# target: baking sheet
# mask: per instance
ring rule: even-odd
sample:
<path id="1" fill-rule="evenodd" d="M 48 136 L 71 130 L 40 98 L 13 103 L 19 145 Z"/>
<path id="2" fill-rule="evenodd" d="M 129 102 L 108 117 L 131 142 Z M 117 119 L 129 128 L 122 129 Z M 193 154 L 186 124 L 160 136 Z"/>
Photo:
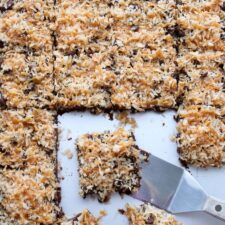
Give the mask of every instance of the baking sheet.
<path id="1" fill-rule="evenodd" d="M 90 198 L 82 199 L 79 195 L 78 165 L 75 145 L 75 141 L 78 136 L 84 133 L 109 130 L 114 130 L 122 125 L 117 119 L 110 120 L 106 114 L 94 115 L 88 112 L 70 112 L 58 116 L 59 136 L 59 145 L 58 158 L 61 169 L 59 173 L 59 177 L 61 181 L 62 195 L 62 201 L 61 203 L 63 210 L 68 218 L 71 218 L 87 207 L 94 215 L 98 215 L 99 210 L 104 209 L 109 213 L 102 221 L 103 225 L 128 225 L 127 219 L 118 213 L 118 209 L 123 208 L 126 203 L 137 204 L 141 204 L 141 202 L 128 196 L 121 198 L 118 194 L 114 194 L 109 202 L 103 204 L 98 202 L 96 198 Z M 134 129 L 136 140 L 140 148 L 150 152 L 155 155 L 181 167 L 176 150 L 176 145 L 171 139 L 176 133 L 176 123 L 173 118 L 175 111 L 168 111 L 164 113 L 149 112 L 133 114 L 131 116 L 137 121 L 138 127 Z M 225 201 L 225 168 L 219 169 L 214 168 L 210 169 L 200 169 L 190 168 L 191 173 L 196 178 L 209 194 L 221 199 Z M 225 223 L 218 220 L 204 213 L 176 214 L 177 219 L 187 225 L 221 225 Z M 67 153 L 65 152 L 72 152 L 73 156 L 70 160 Z M 125 129 L 132 129 L 128 124 Z"/>

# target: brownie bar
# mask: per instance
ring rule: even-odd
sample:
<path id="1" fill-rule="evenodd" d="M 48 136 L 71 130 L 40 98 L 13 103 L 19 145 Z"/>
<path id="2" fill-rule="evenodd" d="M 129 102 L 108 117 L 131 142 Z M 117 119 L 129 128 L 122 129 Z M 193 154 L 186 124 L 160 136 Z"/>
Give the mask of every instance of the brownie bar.
<path id="1" fill-rule="evenodd" d="M 218 109 L 214 107 L 208 106 L 189 106 L 187 107 L 180 107 L 177 118 L 178 118 L 178 123 L 177 127 L 178 133 L 177 137 L 178 149 L 180 156 L 181 161 L 199 167 L 206 167 L 213 166 L 218 167 L 222 166 L 225 162 L 225 151 L 224 147 L 225 143 L 225 132 L 224 109 Z"/>
<path id="2" fill-rule="evenodd" d="M 5 52 L 9 50 L 22 49 L 28 50 L 31 52 L 40 52 L 44 51 L 49 52 L 52 50 L 52 39 L 51 35 L 52 33 L 54 16 L 53 7 L 53 1 L 45 1 L 41 0 L 35 1 L 30 0 L 22 1 L 17 1 L 9 0 L 7 1 L 1 1 L 0 6 L 0 52 Z"/>
<path id="3" fill-rule="evenodd" d="M 183 104 L 184 106 L 199 105 L 213 106 L 219 108 L 223 107 L 225 104 L 225 97 L 224 86 L 225 82 L 224 77 L 224 64 L 225 56 L 224 52 L 213 52 L 208 52 L 201 53 L 193 52 L 185 52 L 184 54 L 180 54 L 177 59 L 178 69 L 177 75 L 178 85 L 180 92 L 179 104 Z"/>
<path id="4" fill-rule="evenodd" d="M 100 202 L 107 201 L 110 197 L 111 193 L 116 192 L 129 194 L 136 191 L 140 187 L 139 165 L 140 161 L 139 156 L 139 151 L 132 133 L 124 130 L 123 128 L 120 128 L 113 132 L 107 131 L 103 133 L 86 134 L 79 137 L 76 142 L 79 165 L 80 187 L 80 195 L 84 198 L 88 195 L 97 195 Z"/>
<path id="5" fill-rule="evenodd" d="M 177 7 L 179 12 L 178 14 L 177 23 L 179 27 L 182 31 L 184 35 L 180 38 L 180 42 L 179 51 L 181 52 L 184 50 L 188 49 L 192 51 L 224 51 L 225 47 L 225 33 L 224 14 L 225 8 L 223 8 L 223 4 L 224 4 L 222 0 L 217 1 L 211 0 L 199 0 L 197 1 L 181 0 Z"/>
<path id="6" fill-rule="evenodd" d="M 176 51 L 174 47 L 175 42 L 171 35 L 166 35 L 165 31 L 161 29 L 154 31 L 146 31 L 144 27 L 142 34 L 140 30 L 139 38 L 133 36 L 130 41 L 131 43 L 124 47 L 123 52 L 117 51 L 115 54 L 115 63 L 117 66 L 117 72 L 116 81 L 112 85 L 112 91 L 111 100 L 113 105 L 121 109 L 134 109 L 138 111 L 143 111 L 147 109 L 155 109 L 164 110 L 170 108 L 175 108 L 176 104 L 177 90 L 177 81 L 173 76 L 176 67 L 174 63 L 176 55 Z"/>
<path id="7" fill-rule="evenodd" d="M 57 137 L 55 119 L 56 114 L 50 111 L 37 109 L 30 109 L 28 110 L 4 110 L 0 111 L 0 193 L 1 197 L 0 206 L 0 224 L 15 225 L 25 225 L 56 224 L 61 212 L 59 206 L 60 197 L 58 180 L 56 175 L 57 171 L 56 146 L 56 141 Z"/>
<path id="8" fill-rule="evenodd" d="M 32 109 L 28 110 L 6 110 L 0 111 L 0 166 L 8 166 L 12 168 L 17 168 L 28 167 L 31 165 L 41 164 L 45 161 L 49 163 L 56 163 L 56 154 L 55 150 L 56 142 L 56 126 L 54 121 L 56 116 L 54 112 L 47 111 L 45 110 Z"/>
<path id="9" fill-rule="evenodd" d="M 8 51 L 0 56 L 0 83 L 1 87 L 0 91 L 1 97 L 1 105 L 6 104 L 7 107 L 12 108 L 27 108 L 31 107 L 44 108 L 50 108 L 53 97 L 53 59 L 52 54 L 43 53 L 43 51 L 41 55 L 36 55 L 35 53 L 14 51 Z"/>
<path id="10" fill-rule="evenodd" d="M 144 204 L 137 207 L 133 207 L 129 205 L 126 205 L 126 209 L 124 210 L 119 210 L 120 212 L 126 216 L 127 216 L 130 225 L 135 225 L 139 224 L 144 225 L 148 225 L 152 224 L 157 225 L 182 225 L 180 222 L 176 221 L 175 217 L 163 210 L 161 210 L 149 204 Z"/>
<path id="11" fill-rule="evenodd" d="M 74 219 L 63 221 L 63 222 L 59 224 L 62 225 L 101 225 L 100 220 L 103 217 L 101 216 L 97 218 L 96 218 L 86 209 L 82 211 L 82 213 L 79 213 Z"/>
<path id="12" fill-rule="evenodd" d="M 100 108 L 104 109 L 111 108 L 110 93 L 109 86 L 113 79 L 113 75 L 109 72 L 102 70 L 99 65 L 97 65 L 95 61 L 90 62 L 90 58 L 86 54 L 85 52 L 80 52 L 80 54 L 78 49 L 77 53 L 73 55 L 64 55 L 59 52 L 55 52 L 55 56 L 56 60 L 54 63 L 55 90 L 56 95 L 54 103 L 55 107 L 60 110 L 64 109 L 95 108 Z M 78 53 L 79 57 L 76 55 Z"/>
<path id="13" fill-rule="evenodd" d="M 58 184 L 57 179 L 55 173 L 55 165 L 53 164 L 42 161 L 40 166 L 36 166 L 29 165 L 29 167 L 24 170 L 0 170 L 0 191 L 1 195 L 0 208 L 0 223 L 10 225 L 23 225 L 27 224 L 31 225 L 50 224 L 55 224 L 60 210 L 58 206 L 57 197 Z"/>

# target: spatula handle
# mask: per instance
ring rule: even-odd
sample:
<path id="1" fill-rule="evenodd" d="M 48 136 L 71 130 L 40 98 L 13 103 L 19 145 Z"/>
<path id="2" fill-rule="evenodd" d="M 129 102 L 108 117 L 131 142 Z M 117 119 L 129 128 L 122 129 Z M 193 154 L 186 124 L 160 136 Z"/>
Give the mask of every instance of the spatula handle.
<path id="1" fill-rule="evenodd" d="M 208 197 L 208 198 L 204 206 L 204 211 L 205 211 L 210 214 L 214 216 L 223 221 L 225 221 L 225 203 L 218 200 L 212 197 Z"/>

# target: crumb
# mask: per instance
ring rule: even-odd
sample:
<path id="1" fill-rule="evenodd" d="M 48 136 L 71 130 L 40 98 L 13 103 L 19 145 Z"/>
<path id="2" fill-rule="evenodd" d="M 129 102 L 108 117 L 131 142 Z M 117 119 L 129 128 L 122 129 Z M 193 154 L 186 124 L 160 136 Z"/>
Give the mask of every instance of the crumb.
<path id="1" fill-rule="evenodd" d="M 67 149 L 63 152 L 63 156 L 64 154 L 68 159 L 72 159 L 73 157 L 73 153 L 69 150 L 71 149 Z"/>
<path id="2" fill-rule="evenodd" d="M 118 113 L 115 118 L 120 121 L 121 124 L 123 125 L 127 125 L 127 124 L 131 125 L 132 128 L 137 128 L 137 123 L 135 119 L 134 118 L 130 118 L 128 115 L 128 112 L 120 112 L 122 113 Z"/>

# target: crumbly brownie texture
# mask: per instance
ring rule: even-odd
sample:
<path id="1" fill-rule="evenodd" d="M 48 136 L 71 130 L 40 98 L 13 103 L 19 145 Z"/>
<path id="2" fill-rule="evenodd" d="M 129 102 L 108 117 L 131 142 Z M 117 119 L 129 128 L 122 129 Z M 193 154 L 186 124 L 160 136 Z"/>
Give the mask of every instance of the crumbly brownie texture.
<path id="1" fill-rule="evenodd" d="M 54 17 L 53 8 L 53 1 L 46 1 L 40 0 L 34 1 L 30 0 L 18 1 L 9 0 L 7 1 L 1 1 L 0 6 L 0 52 L 5 52 L 11 49 L 25 49 L 31 51 L 40 52 L 44 51 L 48 52 L 52 50 L 52 44 L 53 46 L 51 35 L 52 21 Z"/>
<path id="2" fill-rule="evenodd" d="M 149 204 L 144 204 L 138 207 L 133 207 L 129 205 L 127 205 L 125 211 L 124 210 L 120 210 L 121 213 L 127 216 L 130 223 L 130 225 L 183 225 L 177 221 L 176 220 L 172 215 Z"/>
<path id="3" fill-rule="evenodd" d="M 41 55 L 37 55 L 33 53 L 26 52 L 12 51 L 8 51 L 0 56 L 0 91 L 1 99 L 0 104 L 4 108 L 4 104 L 10 108 L 26 108 L 35 107 L 42 108 L 51 107 L 51 102 L 53 98 L 53 58 L 51 54 L 47 54 L 43 53 Z"/>
<path id="4" fill-rule="evenodd" d="M 189 107 L 180 108 L 178 112 L 178 123 L 177 128 L 178 132 L 177 139 L 178 146 L 178 150 L 180 154 L 180 159 L 184 162 L 203 167 L 214 166 L 218 167 L 222 166 L 225 162 L 225 124 L 224 117 L 225 109 L 218 109 L 214 107 L 206 106 L 187 106 Z"/>
<path id="5" fill-rule="evenodd" d="M 110 197 L 111 193 L 115 192 L 124 193 L 129 193 L 134 192 L 140 187 L 139 164 L 140 161 L 139 156 L 139 150 L 135 143 L 134 137 L 132 133 L 124 130 L 122 127 L 113 132 L 110 132 L 87 134 L 80 136 L 77 140 L 77 151 L 79 163 L 80 187 L 80 195 L 85 198 L 88 195 L 97 195 L 100 202 L 107 201 Z"/>
<path id="6" fill-rule="evenodd" d="M 225 6 L 223 0 L 199 0 L 195 1 L 183 0 L 179 0 L 181 4 L 178 4 L 178 8 L 179 14 L 178 13 L 177 23 L 179 27 L 183 34 L 179 39 L 180 45 L 180 51 L 187 49 L 194 51 L 224 51 L 225 47 L 225 22 L 224 24 Z"/>
<path id="7" fill-rule="evenodd" d="M 57 180 L 55 174 L 55 165 L 53 164 L 46 163 L 43 161 L 41 166 L 34 166 L 30 165 L 28 169 L 22 170 L 0 170 L 0 193 L 1 197 L 0 206 L 0 220 L 1 224 L 14 225 L 23 225 L 27 224 L 31 225 L 50 224 L 54 224 L 57 219 L 57 215 L 60 210 L 57 206 L 57 195 L 58 185 Z"/>
<path id="8" fill-rule="evenodd" d="M 54 112 L 44 110 L 34 109 L 32 110 L 6 110 L 0 111 L 0 166 L 8 166 L 12 168 L 18 168 L 30 166 L 32 164 L 41 164 L 45 161 L 51 163 L 55 163 L 56 158 L 56 154 L 55 150 L 57 134 L 56 131 L 56 126 L 54 121 L 56 116 Z"/>
<path id="9" fill-rule="evenodd" d="M 174 60 L 175 62 L 176 51 L 174 47 L 175 42 L 170 33 L 170 26 L 174 26 L 176 13 L 174 1 L 105 1 L 75 1 L 66 0 L 64 1 L 59 1 L 56 12 L 56 23 L 55 32 L 57 41 L 56 62 L 56 90 L 58 97 L 58 105 L 67 108 L 87 107 L 114 108 L 130 109 L 133 108 L 140 111 L 146 109 L 159 107 L 163 109 L 175 107 L 177 85 L 176 81 L 172 76 L 175 69 Z"/>
<path id="10" fill-rule="evenodd" d="M 62 222 L 60 225 L 101 225 L 100 221 L 101 217 L 101 216 L 97 218 L 94 217 L 89 211 L 85 209 L 84 211 L 83 209 L 83 212 L 79 214 L 73 219 Z"/>

